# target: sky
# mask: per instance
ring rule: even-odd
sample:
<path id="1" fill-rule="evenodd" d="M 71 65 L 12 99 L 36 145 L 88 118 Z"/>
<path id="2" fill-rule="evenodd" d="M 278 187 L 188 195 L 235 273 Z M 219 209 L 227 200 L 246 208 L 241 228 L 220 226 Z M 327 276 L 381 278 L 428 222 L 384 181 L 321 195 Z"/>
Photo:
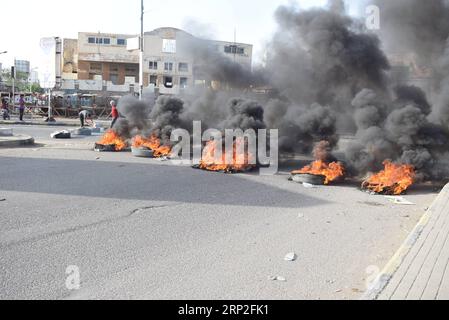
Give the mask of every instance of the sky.
<path id="1" fill-rule="evenodd" d="M 77 32 L 98 32 L 136 34 L 140 32 L 140 0 L 38 0 L 1 1 L 0 12 L 2 19 L 0 31 L 0 52 L 7 50 L 7 54 L 0 54 L 0 61 L 4 68 L 14 64 L 14 58 L 19 59 L 30 60 L 33 68 L 37 66 L 40 38 L 45 37 L 77 38 Z M 144 27 L 145 31 L 150 31 L 160 27 L 174 27 L 183 29 L 199 36 L 203 36 L 219 40 L 233 41 L 235 29 L 237 42 L 250 43 L 254 45 L 254 61 L 261 58 L 264 46 L 276 29 L 276 25 L 273 15 L 278 6 L 284 4 L 295 3 L 304 8 L 326 5 L 327 0 L 165 0 L 144 0 L 145 8 L 145 20 Z M 357 0 L 348 0 L 350 9 L 354 11 L 357 6 Z"/>

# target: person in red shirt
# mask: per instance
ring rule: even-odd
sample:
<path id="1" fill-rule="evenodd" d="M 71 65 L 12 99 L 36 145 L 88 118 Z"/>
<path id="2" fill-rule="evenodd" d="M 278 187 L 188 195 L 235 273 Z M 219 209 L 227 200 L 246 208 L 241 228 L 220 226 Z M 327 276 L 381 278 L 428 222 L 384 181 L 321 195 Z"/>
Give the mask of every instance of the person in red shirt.
<path id="1" fill-rule="evenodd" d="M 119 113 L 117 107 L 116 108 L 116 103 L 113 99 L 110 103 L 112 108 L 112 112 L 111 114 L 113 121 L 112 119 L 111 129 L 113 128 L 115 124 L 119 117 Z"/>

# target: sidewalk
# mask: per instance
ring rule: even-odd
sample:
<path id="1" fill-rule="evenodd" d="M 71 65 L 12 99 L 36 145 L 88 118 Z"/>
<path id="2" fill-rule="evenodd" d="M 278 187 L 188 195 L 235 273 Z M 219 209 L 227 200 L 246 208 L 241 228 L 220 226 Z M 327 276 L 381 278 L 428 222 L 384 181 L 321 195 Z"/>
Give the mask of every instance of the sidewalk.
<path id="1" fill-rule="evenodd" d="M 444 300 L 449 299 L 449 183 L 439 195 L 433 204 L 404 244 L 392 260 L 379 278 L 375 288 L 366 294 L 365 299 L 392 300 Z"/>
<path id="2" fill-rule="evenodd" d="M 52 122 L 52 123 L 45 122 L 45 118 L 37 118 L 32 120 L 30 119 L 26 119 L 22 122 L 14 119 L 10 120 L 0 120 L 0 125 L 27 125 L 50 126 L 64 126 L 64 127 L 68 126 L 79 127 L 80 125 L 80 120 L 78 119 L 59 118 L 55 118 L 56 122 Z M 111 121 L 109 120 L 102 120 L 98 119 L 93 121 L 97 122 L 104 123 L 109 125 Z"/>
<path id="3" fill-rule="evenodd" d="M 32 125 L 53 126 L 79 126 L 79 120 L 77 119 L 55 118 L 56 122 L 51 123 L 45 122 L 45 118 L 37 118 L 32 120 L 30 119 L 26 119 L 22 122 L 17 119 L 16 121 L 15 119 L 9 120 L 0 120 L 0 125 Z"/>

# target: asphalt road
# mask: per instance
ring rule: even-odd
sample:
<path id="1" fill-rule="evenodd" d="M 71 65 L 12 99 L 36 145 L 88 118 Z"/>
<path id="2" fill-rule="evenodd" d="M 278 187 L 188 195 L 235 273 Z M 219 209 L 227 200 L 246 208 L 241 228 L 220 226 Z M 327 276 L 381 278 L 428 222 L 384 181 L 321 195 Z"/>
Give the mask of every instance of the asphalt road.
<path id="1" fill-rule="evenodd" d="M 133 158 L 130 153 L 97 154 L 90 149 L 97 137 L 77 138 L 67 141 L 50 141 L 48 135 L 56 129 L 41 127 L 18 127 L 15 132 L 36 136 L 37 147 L 14 149 L 0 149 L 0 201 L 0 229 L 0 299 L 257 299 L 358 299 L 366 288 L 366 280 L 387 263 L 435 197 L 435 190 L 426 188 L 415 188 L 406 198 L 417 205 L 411 206 L 394 205 L 382 196 L 371 196 L 358 190 L 355 183 L 309 189 L 289 181 L 285 172 L 275 176 L 241 175 L 227 175 L 196 170 L 156 160 Z M 77 266 L 81 281 L 79 291 L 66 288 L 68 266 Z M 295 252 L 299 258 L 293 262 L 284 261 L 285 254 Z M 272 276 L 284 277 L 286 281 L 271 281 Z"/>

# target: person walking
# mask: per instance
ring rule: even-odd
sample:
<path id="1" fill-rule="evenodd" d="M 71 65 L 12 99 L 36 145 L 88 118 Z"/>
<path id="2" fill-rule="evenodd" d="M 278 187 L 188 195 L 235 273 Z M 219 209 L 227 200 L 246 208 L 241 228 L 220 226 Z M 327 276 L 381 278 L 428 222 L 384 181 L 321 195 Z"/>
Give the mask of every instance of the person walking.
<path id="1" fill-rule="evenodd" d="M 20 121 L 23 121 L 23 118 L 25 110 L 25 101 L 23 93 L 21 96 L 20 94 L 19 107 L 19 117 Z"/>
<path id="2" fill-rule="evenodd" d="M 111 117 L 112 115 L 112 120 L 111 127 L 110 126 L 111 130 L 114 126 L 119 117 L 119 114 L 118 110 L 116 106 L 116 103 L 113 99 L 110 103 L 110 104 L 112 108 Z"/>
<path id="3" fill-rule="evenodd" d="M 84 128 L 85 124 L 90 119 L 92 121 L 90 112 L 86 110 L 82 110 L 79 114 L 80 124 L 81 122 L 81 128 Z"/>

